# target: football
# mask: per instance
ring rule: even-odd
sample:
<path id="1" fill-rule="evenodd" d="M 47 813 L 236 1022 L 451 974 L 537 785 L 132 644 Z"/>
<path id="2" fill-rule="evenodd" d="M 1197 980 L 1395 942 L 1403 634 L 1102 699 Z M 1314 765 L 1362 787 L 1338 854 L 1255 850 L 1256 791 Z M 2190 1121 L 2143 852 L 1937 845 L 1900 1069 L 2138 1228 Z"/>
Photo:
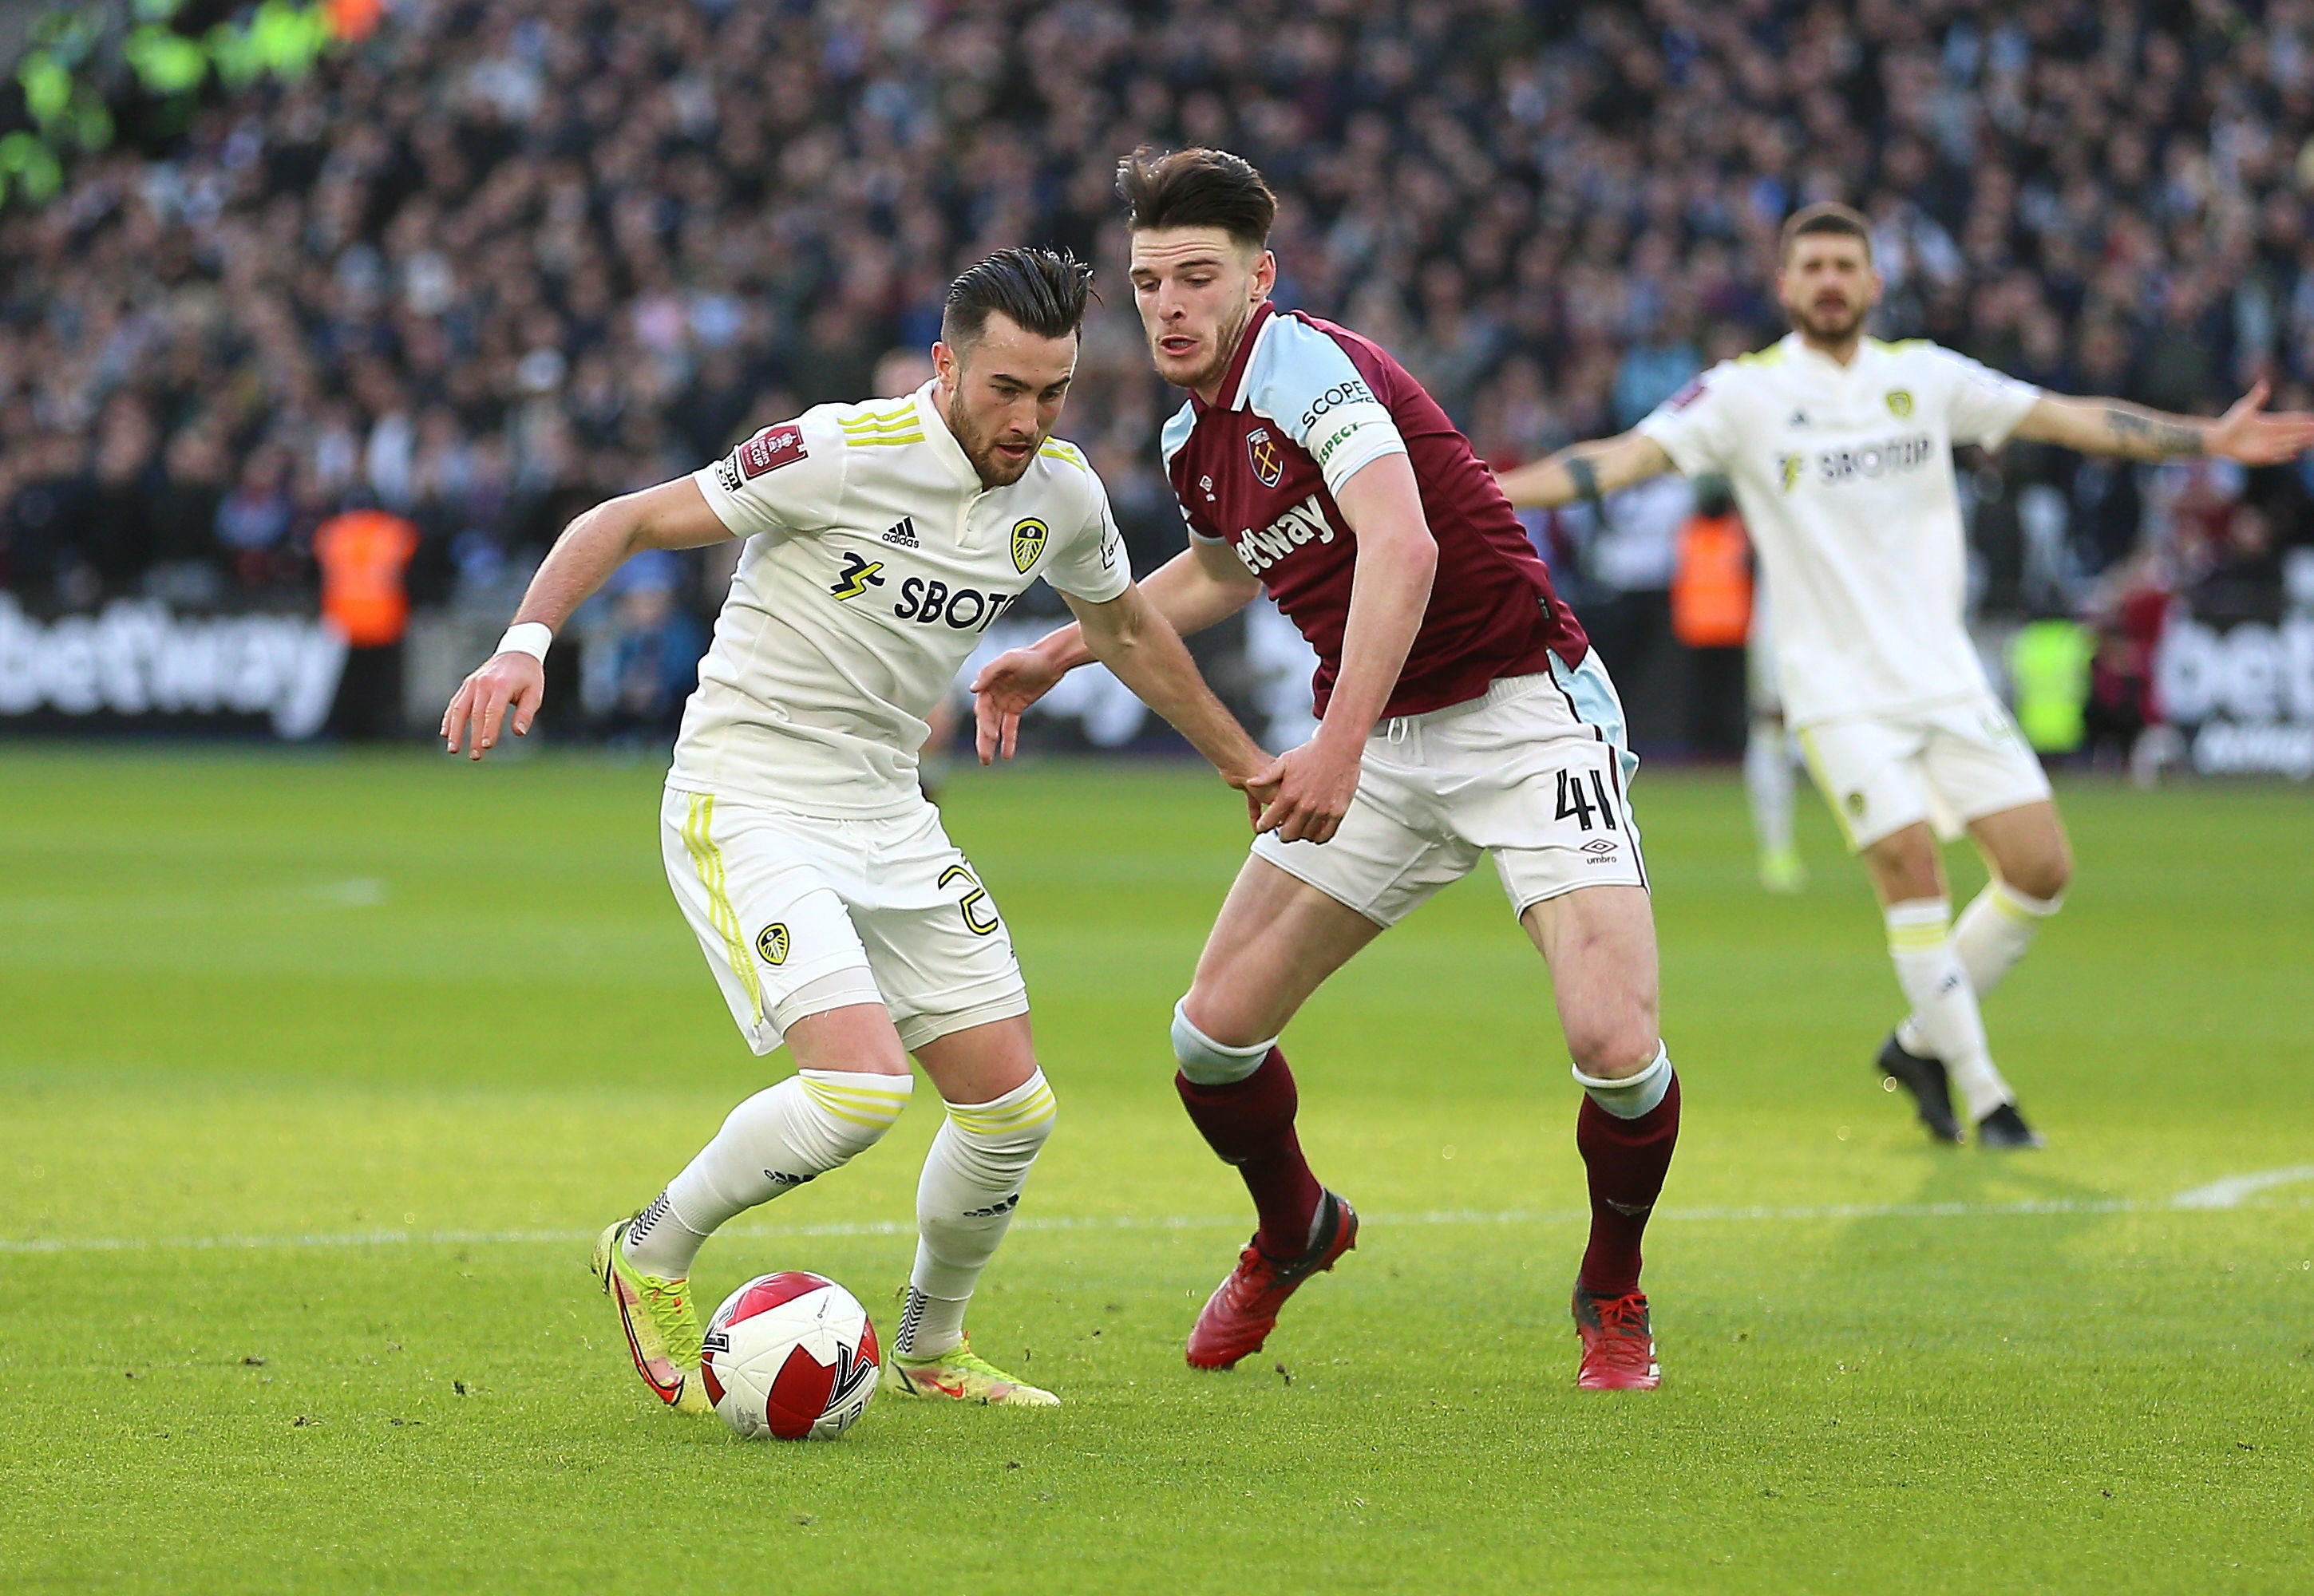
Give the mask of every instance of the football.
<path id="1" fill-rule="evenodd" d="M 833 1441 L 860 1418 L 875 1393 L 880 1369 L 879 1341 L 863 1307 L 846 1288 L 823 1276 L 804 1271 L 785 1271 L 752 1279 L 730 1294 L 713 1314 L 703 1338 L 701 1371 L 705 1389 L 719 1415 L 743 1437 Z"/>

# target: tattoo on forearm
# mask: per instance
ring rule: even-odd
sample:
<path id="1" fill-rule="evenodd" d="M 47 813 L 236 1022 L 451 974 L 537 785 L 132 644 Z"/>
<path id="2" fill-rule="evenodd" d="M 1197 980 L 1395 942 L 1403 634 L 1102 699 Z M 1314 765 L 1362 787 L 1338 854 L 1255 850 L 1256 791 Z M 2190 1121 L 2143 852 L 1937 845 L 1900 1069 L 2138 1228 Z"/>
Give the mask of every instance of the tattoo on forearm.
<path id="1" fill-rule="evenodd" d="M 2106 408 L 2104 418 L 2110 435 L 2126 451 L 2146 450 L 2157 456 L 2201 454 L 2205 446 L 2205 430 L 2201 427 L 2178 423 L 2151 414 L 2115 406 Z"/>

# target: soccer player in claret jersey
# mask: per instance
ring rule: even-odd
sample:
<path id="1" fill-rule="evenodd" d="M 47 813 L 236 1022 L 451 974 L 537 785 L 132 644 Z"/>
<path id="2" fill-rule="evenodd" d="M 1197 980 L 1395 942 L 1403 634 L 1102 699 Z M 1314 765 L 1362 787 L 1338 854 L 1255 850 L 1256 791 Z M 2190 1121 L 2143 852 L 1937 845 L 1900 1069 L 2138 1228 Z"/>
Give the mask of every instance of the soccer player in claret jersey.
<path id="1" fill-rule="evenodd" d="M 705 1238 L 738 1213 L 836 1168 L 877 1142 L 909 1101 L 913 1052 L 947 1108 L 919 1183 L 917 1255 L 883 1379 L 898 1395 L 1042 1407 L 1058 1400 L 971 1354 L 964 1313 L 1055 1121 L 1055 1099 L 1033 1054 L 1022 978 L 997 906 L 917 788 L 916 761 L 930 713 L 990 622 L 1040 578 L 1064 594 L 1095 654 L 1239 785 L 1270 761 L 1207 690 L 1176 634 L 1133 583 L 1103 487 L 1075 447 L 1051 438 L 1073 370 L 1090 270 L 1050 251 L 1011 249 L 975 265 L 950 287 L 932 381 L 896 402 L 824 405 L 760 432 L 702 472 L 605 503 L 573 521 L 540 569 L 499 651 L 461 686 L 442 723 L 453 753 L 470 732 L 473 758 L 537 714 L 551 632 L 632 552 L 747 540 L 677 741 L 662 811 L 662 850 L 670 882 L 744 1038 L 759 1056 L 786 1043 L 799 1072 L 739 1104 L 711 1142 L 640 1212 L 605 1229 L 593 1259 L 643 1381 L 671 1409 L 708 1413 L 688 1271 Z"/>
<path id="2" fill-rule="evenodd" d="M 1502 481 L 1513 504 L 1546 507 L 1620 489 L 1666 471 L 1721 472 L 1732 482 L 1772 597 L 1777 678 L 1815 778 L 1881 899 L 1891 957 L 1912 1012 L 1880 1045 L 1877 1069 L 1909 1091 L 1921 1120 L 1938 1140 L 1958 1142 L 1967 1134 L 1950 1100 L 1954 1085 L 1982 1147 L 2039 1146 L 1991 1055 L 1979 1007 L 2058 909 L 2071 870 L 2069 847 L 2043 770 L 1990 687 L 1964 622 L 1965 545 L 1951 454 L 1958 443 L 1997 448 L 2010 436 L 2140 460 L 2212 453 L 2258 466 L 2289 460 L 2314 444 L 2314 415 L 2263 415 L 2264 383 L 2219 419 L 2166 414 L 2110 399 L 2050 395 L 1922 339 L 1887 344 L 1862 335 L 1881 291 L 1864 218 L 1841 205 L 1815 204 L 1794 215 L 1784 229 L 1776 291 L 1795 331 L 1770 348 L 1716 366 L 1621 437 L 1576 445 Z M 1938 844 L 1965 829 L 1987 860 L 1993 879 L 1953 924 Z"/>
<path id="3" fill-rule="evenodd" d="M 1680 1090 L 1657 1027 L 1657 974 L 1650 903 L 1626 784 L 1632 771 L 1614 691 L 1492 478 L 1430 396 L 1387 353 L 1354 332 L 1270 304 L 1277 265 L 1266 245 L 1276 202 L 1257 171 L 1236 155 L 1196 149 L 1128 156 L 1118 178 L 1130 213 L 1132 286 L 1159 374 L 1190 396 L 1162 432 L 1164 463 L 1194 543 L 1144 584 L 1150 600 L 1186 633 L 1234 613 L 1264 586 L 1318 651 L 1319 733 L 1248 784 L 1266 800 L 1253 851 L 1223 904 L 1170 1028 L 1179 1092 L 1193 1123 L 1252 1194 L 1259 1228 L 1197 1319 L 1186 1348 L 1191 1365 L 1224 1369 L 1262 1346 L 1288 1296 L 1354 1245 L 1358 1219 L 1304 1161 L 1295 1133 L 1296 1088 L 1277 1036 L 1313 990 L 1378 935 L 1490 855 L 1515 914 L 1548 963 L 1582 1101 L 1575 1135 L 1589 1177 L 1593 1224 L 1573 1293 L 1584 1389 L 1651 1389 L 1660 1380 L 1640 1275 L 1642 1232 L 1673 1156 Z M 1019 711 L 1088 657 L 1089 639 L 1073 626 L 993 661 L 976 683 L 982 754 L 1010 754 Z"/>

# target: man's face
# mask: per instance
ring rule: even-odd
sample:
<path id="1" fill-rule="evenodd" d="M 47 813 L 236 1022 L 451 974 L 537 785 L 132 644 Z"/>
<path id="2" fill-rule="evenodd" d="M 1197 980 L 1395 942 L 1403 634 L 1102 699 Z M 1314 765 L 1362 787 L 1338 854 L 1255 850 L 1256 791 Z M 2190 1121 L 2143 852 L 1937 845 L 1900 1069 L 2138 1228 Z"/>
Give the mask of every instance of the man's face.
<path id="1" fill-rule="evenodd" d="M 1058 422 L 1079 348 L 1075 333 L 1051 339 L 1027 331 L 1000 312 L 990 312 L 978 337 L 960 348 L 937 342 L 932 350 L 943 418 L 988 489 L 1019 481 Z"/>
<path id="2" fill-rule="evenodd" d="M 1130 278 L 1156 370 L 1166 382 L 1180 388 L 1210 389 L 1218 384 L 1234 354 L 1239 337 L 1256 305 L 1268 295 L 1276 277 L 1274 255 L 1235 240 L 1219 227 L 1141 229 L 1132 233 Z"/>
<path id="3" fill-rule="evenodd" d="M 1835 342 L 1854 337 L 1881 295 L 1882 280 L 1872 266 L 1867 242 L 1852 235 L 1835 234 L 1804 234 L 1794 241 L 1777 275 L 1778 295 L 1793 325 L 1806 336 Z"/>

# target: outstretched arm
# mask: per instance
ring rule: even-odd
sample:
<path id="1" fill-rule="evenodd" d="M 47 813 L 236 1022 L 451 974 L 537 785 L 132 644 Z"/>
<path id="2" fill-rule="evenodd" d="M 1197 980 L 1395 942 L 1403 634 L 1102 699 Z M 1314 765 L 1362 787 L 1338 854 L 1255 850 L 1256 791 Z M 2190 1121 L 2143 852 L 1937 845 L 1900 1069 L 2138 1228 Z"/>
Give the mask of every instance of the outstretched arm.
<path id="1" fill-rule="evenodd" d="M 622 563 L 641 550 L 699 547 L 728 540 L 732 534 L 711 508 L 695 481 L 686 477 L 606 501 L 574 518 L 533 578 L 513 623 L 538 623 L 557 630 Z M 520 649 L 497 653 L 464 680 L 446 711 L 439 732 L 452 754 L 467 742 L 470 759 L 479 760 L 498 740 L 502 721 L 511 708 L 511 730 L 526 736 L 543 700 L 543 661 Z"/>
<path id="2" fill-rule="evenodd" d="M 2152 462 L 2180 455 L 2211 454 L 2257 466 L 2281 463 L 2314 446 L 2314 414 L 2263 412 L 2270 387 L 2263 379 L 2220 419 L 2198 418 L 2159 411 L 2111 398 L 2043 395 L 2027 413 L 2012 436 L 2027 441 L 2045 442 L 2082 452 Z"/>
<path id="3" fill-rule="evenodd" d="M 1060 627 L 1026 648 L 1011 649 L 985 666 L 974 680 L 977 748 L 983 764 L 1014 755 L 1020 713 L 1048 692 L 1069 671 L 1095 658 L 1081 622 Z M 1140 584 L 1137 591 L 1178 635 L 1187 635 L 1214 624 L 1244 607 L 1259 589 L 1259 582 L 1225 544 L 1197 542 Z"/>
<path id="4" fill-rule="evenodd" d="M 1064 593 L 1063 596 L 1077 617 L 1082 645 L 1134 692 L 1182 733 L 1232 785 L 1241 788 L 1271 760 L 1214 695 L 1174 629 L 1140 587 L 1129 585 L 1117 598 L 1100 604 Z"/>
<path id="5" fill-rule="evenodd" d="M 1675 468 L 1670 454 L 1653 438 L 1635 430 L 1611 438 L 1571 445 L 1545 459 L 1500 475 L 1498 484 L 1515 507 L 1522 508 L 1553 508 L 1579 500 L 1610 494 Z"/>

